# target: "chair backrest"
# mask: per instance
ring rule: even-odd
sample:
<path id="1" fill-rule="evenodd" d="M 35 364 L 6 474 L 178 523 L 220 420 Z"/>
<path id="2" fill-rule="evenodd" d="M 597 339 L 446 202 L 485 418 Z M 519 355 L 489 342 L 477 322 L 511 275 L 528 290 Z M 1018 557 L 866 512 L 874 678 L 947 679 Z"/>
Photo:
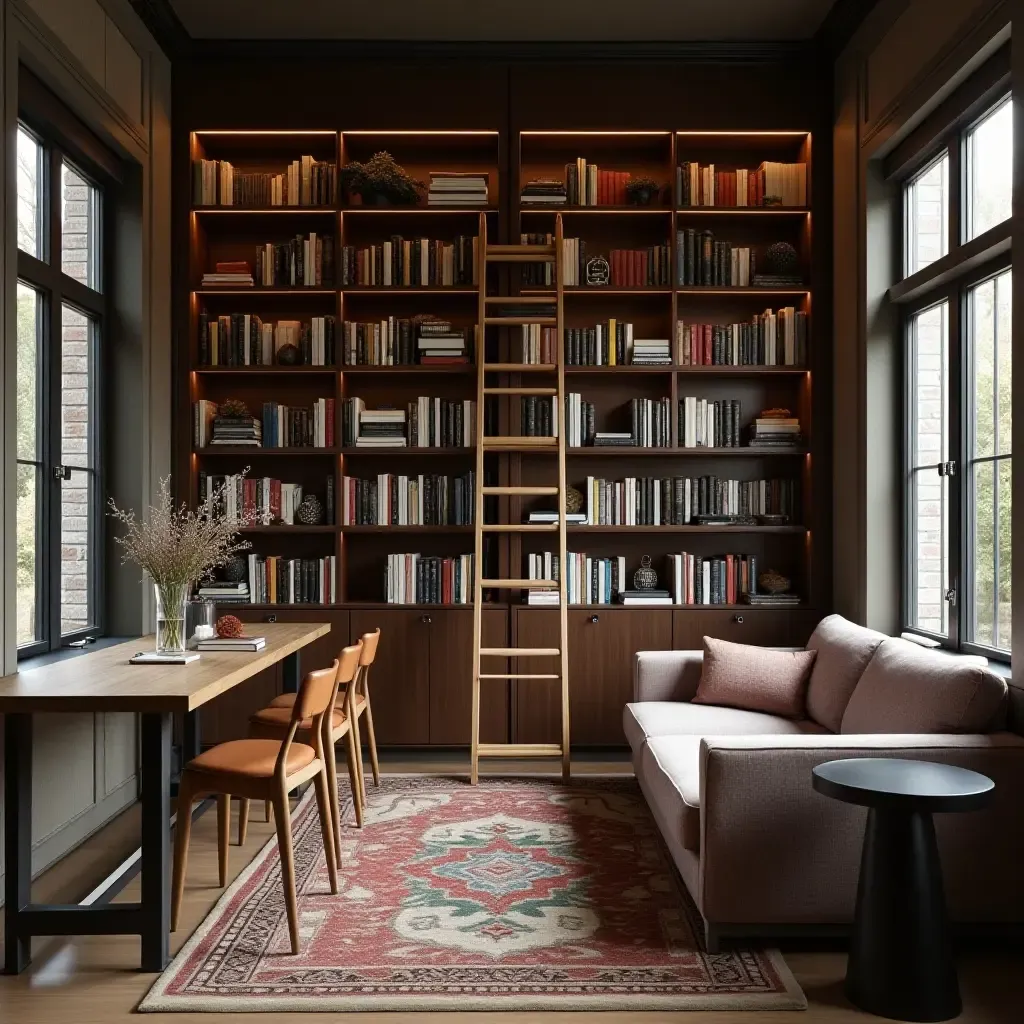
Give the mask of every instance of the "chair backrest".
<path id="1" fill-rule="evenodd" d="M 335 659 L 330 667 L 309 672 L 301 682 L 293 708 L 293 725 L 306 718 L 321 716 L 330 705 L 337 685 L 339 670 L 339 660 Z"/>
<path id="2" fill-rule="evenodd" d="M 339 686 L 350 683 L 355 676 L 361 662 L 364 643 L 362 639 L 353 645 L 345 648 L 341 652 L 339 657 L 338 682 Z"/>
<path id="3" fill-rule="evenodd" d="M 374 661 L 381 632 L 379 626 L 375 631 L 364 633 L 361 638 L 362 650 L 359 661 L 360 667 L 369 667 Z"/>

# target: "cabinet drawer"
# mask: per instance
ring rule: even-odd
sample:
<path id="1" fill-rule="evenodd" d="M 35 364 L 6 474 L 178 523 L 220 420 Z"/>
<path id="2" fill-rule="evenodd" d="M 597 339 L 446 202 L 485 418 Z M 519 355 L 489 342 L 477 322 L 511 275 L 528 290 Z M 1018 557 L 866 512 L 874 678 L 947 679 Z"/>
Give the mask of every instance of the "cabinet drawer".
<path id="1" fill-rule="evenodd" d="M 700 640 L 704 635 L 737 643 L 764 646 L 784 647 L 793 645 L 792 632 L 792 614 L 790 610 L 745 608 L 730 610 L 701 610 L 693 613 L 697 618 L 700 631 Z M 700 641 L 697 646 L 703 646 Z"/>

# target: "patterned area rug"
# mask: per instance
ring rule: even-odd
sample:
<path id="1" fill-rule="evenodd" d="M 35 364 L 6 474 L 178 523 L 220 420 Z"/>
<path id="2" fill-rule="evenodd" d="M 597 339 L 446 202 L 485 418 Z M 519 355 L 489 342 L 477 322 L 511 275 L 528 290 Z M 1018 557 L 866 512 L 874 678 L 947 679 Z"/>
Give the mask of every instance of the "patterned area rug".
<path id="1" fill-rule="evenodd" d="M 314 802 L 308 795 L 293 818 L 302 936 L 302 954 L 290 956 L 276 842 L 270 841 L 223 897 L 143 1000 L 142 1011 L 568 1010 L 803 1009 L 806 1000 L 778 951 L 742 950 L 709 955 L 700 948 L 696 918 L 634 779 L 580 779 L 569 786 L 547 779 L 483 781 L 475 788 L 459 778 L 392 775 L 370 790 L 365 828 L 345 828 L 341 893 L 331 897 Z"/>

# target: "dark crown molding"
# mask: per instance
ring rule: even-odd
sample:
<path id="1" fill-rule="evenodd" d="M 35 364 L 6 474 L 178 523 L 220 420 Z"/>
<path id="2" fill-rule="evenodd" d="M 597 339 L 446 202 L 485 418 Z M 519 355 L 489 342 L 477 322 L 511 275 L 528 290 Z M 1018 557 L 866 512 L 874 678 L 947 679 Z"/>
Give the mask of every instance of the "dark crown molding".
<path id="1" fill-rule="evenodd" d="M 192 47 L 193 41 L 191 36 L 172 7 L 168 0 L 130 0 L 131 5 L 164 53 L 172 60 L 188 55 Z"/>
<path id="2" fill-rule="evenodd" d="M 852 39 L 857 30 L 880 0 L 836 0 L 813 37 L 814 47 L 835 61 Z"/>

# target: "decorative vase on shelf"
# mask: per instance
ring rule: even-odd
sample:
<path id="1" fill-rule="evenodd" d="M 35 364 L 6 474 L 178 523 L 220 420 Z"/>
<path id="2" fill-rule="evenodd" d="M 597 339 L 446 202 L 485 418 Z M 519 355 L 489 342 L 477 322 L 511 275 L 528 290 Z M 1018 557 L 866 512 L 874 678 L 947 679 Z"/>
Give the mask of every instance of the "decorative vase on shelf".
<path id="1" fill-rule="evenodd" d="M 651 566 L 651 557 L 648 555 L 643 555 L 641 561 L 641 567 L 634 573 L 633 582 L 636 590 L 651 590 L 657 587 L 658 579 L 657 575 Z"/>
<path id="2" fill-rule="evenodd" d="M 156 599 L 156 653 L 168 655 L 182 654 L 186 648 L 186 612 L 189 594 L 189 586 L 185 583 L 154 584 Z"/>

